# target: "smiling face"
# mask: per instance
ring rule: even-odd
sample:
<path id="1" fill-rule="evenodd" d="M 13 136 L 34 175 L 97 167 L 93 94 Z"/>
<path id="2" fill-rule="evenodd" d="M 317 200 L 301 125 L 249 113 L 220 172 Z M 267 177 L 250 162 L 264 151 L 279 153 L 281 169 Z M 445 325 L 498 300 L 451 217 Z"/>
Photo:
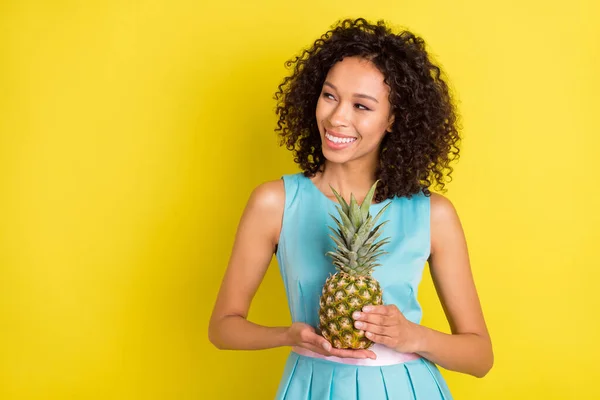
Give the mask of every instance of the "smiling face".
<path id="1" fill-rule="evenodd" d="M 391 129 L 394 117 L 390 115 L 389 88 L 384 82 L 384 76 L 372 62 L 358 57 L 348 57 L 337 63 L 330 69 L 323 85 L 316 109 L 316 118 L 322 142 L 322 148 L 323 154 L 328 161 L 336 163 L 346 163 L 356 160 L 361 160 L 369 162 L 376 162 L 379 154 L 379 147 L 387 130 Z"/>

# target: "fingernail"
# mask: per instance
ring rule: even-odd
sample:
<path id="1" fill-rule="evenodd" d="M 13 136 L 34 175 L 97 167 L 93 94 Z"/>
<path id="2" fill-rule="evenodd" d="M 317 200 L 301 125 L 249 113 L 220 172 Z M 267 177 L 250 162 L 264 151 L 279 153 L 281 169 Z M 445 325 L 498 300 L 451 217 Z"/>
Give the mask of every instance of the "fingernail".
<path id="1" fill-rule="evenodd" d="M 368 306 L 366 306 L 362 309 L 364 313 L 365 312 L 368 312 L 372 310 L 372 307 Z"/>
<path id="2" fill-rule="evenodd" d="M 356 319 L 361 317 L 361 313 L 360 312 L 357 312 L 353 313 L 353 318 L 355 318 Z"/>
<path id="3" fill-rule="evenodd" d="M 322 343 L 322 347 L 327 351 L 330 351 L 331 347 L 332 346 L 328 343 L 324 343 L 326 342 Z"/>
<path id="4" fill-rule="evenodd" d="M 361 328 L 363 327 L 363 323 L 361 322 L 356 322 L 355 325 L 356 328 Z"/>

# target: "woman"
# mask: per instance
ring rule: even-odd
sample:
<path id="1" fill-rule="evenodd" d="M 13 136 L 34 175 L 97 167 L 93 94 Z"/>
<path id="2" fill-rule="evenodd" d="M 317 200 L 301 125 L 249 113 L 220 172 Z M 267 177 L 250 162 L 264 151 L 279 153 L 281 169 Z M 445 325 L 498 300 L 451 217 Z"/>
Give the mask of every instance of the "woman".
<path id="1" fill-rule="evenodd" d="M 429 191 L 431 185 L 444 190 L 444 177 L 453 171 L 449 164 L 459 157 L 457 119 L 446 82 L 440 77 L 440 69 L 429 60 L 423 40 L 406 31 L 394 35 L 381 21 L 374 25 L 361 19 L 345 20 L 314 42 L 311 48 L 287 64 L 294 67 L 292 75 L 283 81 L 277 94 L 278 129 L 283 143 L 290 149 L 303 172 L 259 185 L 253 192 L 242 216 L 227 271 L 214 308 L 209 330 L 210 341 L 220 349 L 262 349 L 284 346 L 292 346 L 277 394 L 277 399 L 451 399 L 451 394 L 437 366 L 483 378 L 493 365 L 492 348 L 471 272 L 464 235 L 456 211 L 447 197 Z M 332 347 L 319 328 L 319 298 L 326 279 L 336 271 L 331 259 L 324 255 L 335 247 L 329 235 L 338 200 L 333 189 L 348 203 L 352 193 L 361 204 L 374 182 L 378 181 L 369 212 L 380 212 L 384 206 L 385 234 L 391 238 L 373 273 L 383 289 L 383 305 L 367 307 L 352 315 L 354 327 L 376 344 L 364 350 Z M 286 288 L 293 324 L 288 327 L 264 327 L 246 320 L 250 303 L 275 253 Z M 421 309 L 417 299 L 417 289 L 426 260 L 453 334 L 446 334 L 420 325 Z"/>

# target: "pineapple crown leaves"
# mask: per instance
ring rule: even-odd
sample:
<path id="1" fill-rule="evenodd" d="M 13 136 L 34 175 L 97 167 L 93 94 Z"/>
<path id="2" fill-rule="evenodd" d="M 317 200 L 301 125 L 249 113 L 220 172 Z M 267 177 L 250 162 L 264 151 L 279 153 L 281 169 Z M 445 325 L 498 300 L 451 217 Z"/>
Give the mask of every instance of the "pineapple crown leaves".
<path id="1" fill-rule="evenodd" d="M 372 186 L 367 194 L 360 207 L 360 209 L 353 194 L 351 192 L 351 201 L 349 205 L 342 196 L 330 185 L 330 187 L 340 206 L 335 206 L 342 217 L 350 215 L 354 215 L 356 220 L 352 222 L 356 228 L 363 224 L 369 214 L 369 210 L 375 191 L 376 187 L 380 180 L 377 180 Z"/>
<path id="2" fill-rule="evenodd" d="M 382 228 L 388 221 L 383 222 L 377 226 L 375 225 L 390 203 L 386 204 L 374 218 L 370 215 L 369 210 L 376 187 L 379 181 L 376 181 L 365 197 L 360 207 L 352 193 L 349 205 L 332 186 L 331 188 L 339 204 L 336 208 L 340 216 L 341 221 L 334 216 L 330 214 L 337 226 L 338 230 L 328 227 L 334 235 L 329 235 L 337 246 L 337 251 L 325 254 L 333 258 L 333 263 L 340 270 L 347 273 L 364 275 L 370 273 L 375 267 L 381 265 L 375 263 L 379 256 L 387 253 L 380 248 L 389 242 L 389 238 L 375 242 L 381 234 Z"/>

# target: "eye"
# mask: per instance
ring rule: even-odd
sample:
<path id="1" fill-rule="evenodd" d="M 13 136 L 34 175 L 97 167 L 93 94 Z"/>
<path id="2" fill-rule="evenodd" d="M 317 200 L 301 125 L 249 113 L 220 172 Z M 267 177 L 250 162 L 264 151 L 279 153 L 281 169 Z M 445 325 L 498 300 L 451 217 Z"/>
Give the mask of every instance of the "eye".
<path id="1" fill-rule="evenodd" d="M 361 110 L 364 110 L 369 111 L 371 110 L 367 107 L 361 104 L 357 103 L 356 105 L 355 103 L 355 107 Z"/>
<path id="2" fill-rule="evenodd" d="M 335 98 L 332 94 L 325 92 L 323 92 L 323 97 L 330 99 L 335 100 Z"/>

